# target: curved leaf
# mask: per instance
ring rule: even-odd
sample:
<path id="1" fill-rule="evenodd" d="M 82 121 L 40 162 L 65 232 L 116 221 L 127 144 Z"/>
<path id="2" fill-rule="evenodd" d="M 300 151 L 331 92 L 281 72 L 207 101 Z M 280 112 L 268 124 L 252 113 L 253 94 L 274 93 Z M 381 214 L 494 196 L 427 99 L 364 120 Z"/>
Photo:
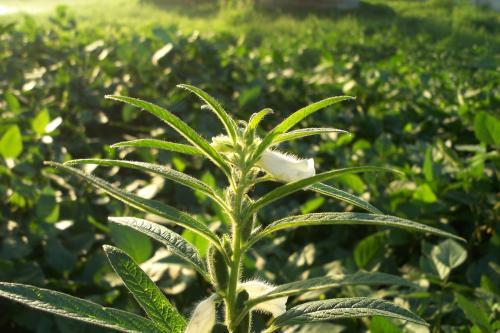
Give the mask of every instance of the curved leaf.
<path id="1" fill-rule="evenodd" d="M 196 248 L 195 248 L 181 236 L 165 227 L 160 225 L 143 219 L 132 217 L 109 217 L 108 219 L 110 222 L 131 228 L 148 236 L 164 245 L 168 250 L 182 259 L 191 265 L 208 281 L 211 282 L 205 263 L 201 258 Z"/>
<path id="2" fill-rule="evenodd" d="M 197 95 L 201 99 L 207 103 L 212 111 L 216 114 L 223 124 L 227 132 L 231 138 L 234 143 L 237 139 L 236 126 L 234 120 L 230 117 L 218 102 L 211 96 L 204 91 L 196 87 L 190 85 L 184 84 L 178 84 L 177 87 L 185 89 Z"/>
<path id="3" fill-rule="evenodd" d="M 334 133 L 351 134 L 347 131 L 333 128 L 305 128 L 303 129 L 295 130 L 278 135 L 273 139 L 272 143 L 275 144 L 281 143 L 281 142 L 293 140 L 309 136 L 321 134 Z"/>
<path id="4" fill-rule="evenodd" d="M 252 130 L 256 129 L 263 118 L 269 114 L 273 114 L 273 110 L 269 108 L 265 108 L 265 109 L 251 115 L 248 125 L 248 129 Z"/>
<path id="5" fill-rule="evenodd" d="M 378 315 L 379 316 L 387 317 L 404 320 L 422 325 L 428 325 L 425 321 L 410 311 L 385 300 L 360 297 L 354 298 L 343 298 L 327 300 L 309 302 L 295 306 L 280 316 L 273 322 L 273 326 L 276 327 L 305 323 L 346 318 L 354 318 Z"/>
<path id="6" fill-rule="evenodd" d="M 74 319 L 95 325 L 111 328 L 124 332 L 146 332 L 154 333 L 161 332 L 152 321 L 135 314 L 116 309 L 104 307 L 95 303 L 59 292 L 27 285 L 12 283 L 0 282 L 0 296 L 22 303 L 30 307 L 58 315 Z"/>
<path id="7" fill-rule="evenodd" d="M 466 242 L 462 238 L 448 232 L 432 227 L 409 220 L 388 215 L 384 215 L 363 213 L 354 213 L 342 212 L 340 213 L 330 212 L 328 213 L 314 213 L 287 217 L 272 223 L 256 234 L 249 240 L 249 244 L 253 244 L 262 238 L 270 234 L 283 229 L 306 226 L 325 225 L 373 225 L 391 227 L 396 227 L 412 231 L 425 232 L 439 236 L 452 238 Z"/>
<path id="8" fill-rule="evenodd" d="M 185 320 L 170 303 L 165 296 L 155 284 L 147 275 L 124 251 L 112 246 L 104 245 L 103 248 L 114 270 L 121 278 L 126 286 L 151 320 L 161 327 L 163 332 L 182 333 L 186 325 Z"/>
<path id="9" fill-rule="evenodd" d="M 383 214 L 382 212 L 372 205 L 366 201 L 350 193 L 333 187 L 322 183 L 317 183 L 306 189 L 311 190 L 324 195 L 329 196 L 334 198 L 348 203 L 368 211 L 375 214 Z"/>
<path id="10" fill-rule="evenodd" d="M 102 159 L 77 159 L 64 162 L 64 165 L 70 165 L 70 166 L 82 164 L 91 164 L 122 167 L 135 169 L 156 174 L 203 193 L 224 207 L 225 207 L 224 201 L 219 197 L 209 185 L 193 177 L 181 172 L 160 165 L 136 161 Z"/>
<path id="11" fill-rule="evenodd" d="M 143 109 L 153 114 L 170 126 L 187 140 L 201 151 L 228 175 L 230 174 L 230 168 L 221 155 L 204 139 L 194 130 L 179 118 L 168 111 L 167 110 L 156 105 L 139 99 L 124 96 L 112 95 L 106 95 L 105 98 L 111 99 L 127 103 Z"/>
<path id="12" fill-rule="evenodd" d="M 124 147 L 143 148 L 153 148 L 170 151 L 186 154 L 193 155 L 202 155 L 203 153 L 197 148 L 193 146 L 184 144 L 175 143 L 167 141 L 155 139 L 138 139 L 132 140 L 119 142 L 114 144 L 109 147 L 114 148 Z"/>
<path id="13" fill-rule="evenodd" d="M 80 170 L 61 164 L 53 162 L 45 162 L 45 164 L 62 169 L 71 174 L 79 177 L 96 187 L 101 189 L 111 196 L 139 210 L 160 216 L 174 223 L 191 230 L 194 232 L 199 234 L 219 246 L 219 241 L 217 235 L 212 232 L 206 225 L 196 220 L 187 214 L 161 202 L 142 198 L 134 194 L 125 191 L 114 186 L 100 178 L 87 174 Z"/>
<path id="14" fill-rule="evenodd" d="M 317 183 L 345 174 L 365 172 L 387 172 L 400 173 L 399 171 L 389 168 L 369 166 L 363 167 L 355 167 L 332 170 L 309 177 L 283 185 L 269 192 L 257 200 L 250 208 L 250 213 L 253 214 L 263 207 L 281 198 L 289 195 L 297 191 Z"/>

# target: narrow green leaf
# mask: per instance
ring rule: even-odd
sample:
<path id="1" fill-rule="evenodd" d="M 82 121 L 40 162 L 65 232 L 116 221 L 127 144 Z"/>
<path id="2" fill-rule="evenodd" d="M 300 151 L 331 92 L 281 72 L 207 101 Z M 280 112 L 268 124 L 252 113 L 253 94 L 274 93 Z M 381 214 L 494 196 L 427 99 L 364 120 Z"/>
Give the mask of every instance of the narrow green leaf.
<path id="1" fill-rule="evenodd" d="M 354 195 L 347 192 L 330 186 L 322 183 L 317 183 L 306 189 L 308 189 L 324 195 L 329 196 L 334 198 L 348 203 L 368 211 L 375 214 L 383 214 L 382 212 L 372 205 L 366 201 Z"/>
<path id="2" fill-rule="evenodd" d="M 470 321 L 481 329 L 482 332 L 491 333 L 495 332 L 489 321 L 488 315 L 482 311 L 481 307 L 476 304 L 464 296 L 458 293 L 454 293 L 455 299 L 458 305 L 462 310 Z"/>
<path id="3" fill-rule="evenodd" d="M 22 153 L 23 149 L 23 145 L 21 131 L 17 125 L 13 125 L 8 127 L 6 131 L 0 139 L 0 154 L 5 158 L 16 158 Z"/>
<path id="4" fill-rule="evenodd" d="M 101 189 L 111 196 L 139 210 L 160 216 L 174 223 L 191 230 L 203 236 L 209 240 L 219 245 L 218 237 L 204 224 L 196 220 L 187 214 L 161 202 L 142 198 L 134 194 L 127 192 L 112 185 L 100 178 L 87 174 L 80 170 L 61 164 L 53 162 L 45 162 L 46 165 L 59 168 L 75 176 L 77 176 L 96 187 Z"/>
<path id="5" fill-rule="evenodd" d="M 115 166 L 135 169 L 156 174 L 203 193 L 221 205 L 224 205 L 223 201 L 214 191 L 210 186 L 195 178 L 186 174 L 160 165 L 136 161 L 102 159 L 79 159 L 75 160 L 71 160 L 64 163 L 66 165 L 93 164 L 107 166 Z"/>
<path id="6" fill-rule="evenodd" d="M 277 135 L 272 141 L 273 145 L 283 142 L 297 139 L 309 136 L 321 134 L 334 133 L 351 134 L 347 131 L 333 128 L 305 128 L 301 129 L 292 131 Z"/>
<path id="7" fill-rule="evenodd" d="M 189 145 L 170 142 L 162 140 L 152 139 L 138 139 L 132 140 L 119 142 L 114 144 L 109 147 L 114 148 L 126 147 L 139 148 L 153 148 L 170 151 L 191 155 L 199 155 L 203 154 L 199 149 L 193 146 Z"/>
<path id="8" fill-rule="evenodd" d="M 351 213 L 343 212 L 339 213 L 331 212 L 326 213 L 314 213 L 287 217 L 272 223 L 256 234 L 249 240 L 249 244 L 253 244 L 262 238 L 270 234 L 283 229 L 306 226 L 325 225 L 374 225 L 390 227 L 396 227 L 412 231 L 425 232 L 439 236 L 452 238 L 466 242 L 462 238 L 448 232 L 422 224 L 409 220 L 388 215 L 383 215 L 363 213 Z"/>
<path id="9" fill-rule="evenodd" d="M 338 176 L 346 174 L 365 172 L 386 172 L 401 173 L 398 171 L 393 169 L 381 167 L 366 166 L 364 167 L 356 167 L 332 170 L 306 178 L 283 185 L 269 192 L 260 198 L 251 206 L 250 211 L 253 214 L 265 206 L 279 199 L 319 182 L 325 181 Z"/>
<path id="10" fill-rule="evenodd" d="M 112 95 L 107 95 L 106 98 L 119 101 L 130 104 L 143 109 L 153 114 L 170 126 L 192 144 L 198 148 L 210 159 L 228 175 L 230 174 L 230 168 L 221 155 L 204 139 L 194 130 L 179 118 L 167 110 L 156 105 L 139 99 L 124 96 Z"/>
<path id="11" fill-rule="evenodd" d="M 197 95 L 201 99 L 206 102 L 212 111 L 216 114 L 223 124 L 227 132 L 231 138 L 234 143 L 237 139 L 236 126 L 234 120 L 230 117 L 218 102 L 211 96 L 204 91 L 196 87 L 190 85 L 184 84 L 178 84 L 177 87 L 185 89 Z"/>
<path id="12" fill-rule="evenodd" d="M 136 300 L 146 313 L 150 319 L 158 325 L 163 332 L 182 333 L 186 325 L 184 318 L 178 312 L 170 303 L 165 296 L 155 284 L 141 268 L 123 251 L 113 246 L 104 245 L 103 248 L 114 270 L 121 278 Z"/>
<path id="13" fill-rule="evenodd" d="M 397 276 L 389 274 L 377 272 L 358 272 L 351 275 L 346 275 L 328 276 L 308 279 L 301 281 L 297 281 L 281 285 L 278 286 L 271 291 L 261 296 L 250 301 L 249 303 L 253 305 L 273 299 L 288 296 L 305 293 L 305 292 L 328 289 L 352 285 L 399 285 L 411 287 L 416 287 L 416 285 L 409 281 Z"/>
<path id="14" fill-rule="evenodd" d="M 207 281 L 211 281 L 205 264 L 198 252 L 193 246 L 179 235 L 171 231 L 167 228 L 158 224 L 143 219 L 132 217 L 109 217 L 108 220 L 112 223 L 131 228 L 146 235 L 159 242 L 166 247 L 166 249 L 179 257 L 195 268 Z"/>
<path id="15" fill-rule="evenodd" d="M 256 129 L 263 118 L 269 114 L 273 114 L 273 110 L 269 108 L 265 108 L 257 113 L 252 114 L 249 121 L 248 126 L 249 129 L 252 130 Z"/>
<path id="16" fill-rule="evenodd" d="M 280 327 L 290 325 L 346 318 L 356 318 L 376 315 L 386 317 L 404 320 L 422 325 L 428 325 L 425 321 L 410 311 L 405 309 L 385 300 L 360 297 L 354 298 L 343 298 L 309 302 L 295 306 L 280 316 L 273 322 L 273 326 Z"/>
<path id="17" fill-rule="evenodd" d="M 107 308 L 95 303 L 59 292 L 40 288 L 28 285 L 13 283 L 0 282 L 0 296 L 22 303 L 30 307 L 58 315 L 86 322 L 91 324 L 110 328 L 125 332 L 148 332 L 155 333 L 160 332 L 153 322 L 147 319 L 131 313 L 111 308 Z"/>

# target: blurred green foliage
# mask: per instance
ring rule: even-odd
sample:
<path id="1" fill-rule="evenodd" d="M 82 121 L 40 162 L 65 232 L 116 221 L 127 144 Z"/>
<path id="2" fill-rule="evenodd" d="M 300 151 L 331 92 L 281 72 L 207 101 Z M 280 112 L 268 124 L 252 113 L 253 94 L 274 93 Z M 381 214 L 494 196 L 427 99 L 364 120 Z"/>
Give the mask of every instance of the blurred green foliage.
<path id="1" fill-rule="evenodd" d="M 368 17 L 370 24 L 345 26 L 331 32 L 322 31 L 321 24 L 302 31 L 299 37 L 278 34 L 264 39 L 261 30 L 254 34 L 182 32 L 174 26 L 134 29 L 129 26 L 83 26 L 63 7 L 43 25 L 28 17 L 14 24 L 0 23 L 0 260 L 0 280 L 45 286 L 105 304 L 138 311 L 124 287 L 111 289 L 120 283 L 107 264 L 100 246 L 109 239 L 123 248 L 155 279 L 184 315 L 190 314 L 192 304 L 203 297 L 208 286 L 189 269 L 149 241 L 126 230 L 107 227 L 107 215 L 131 215 L 123 205 L 95 192 L 88 186 L 41 166 L 44 160 L 63 161 L 78 157 L 125 158 L 161 163 L 202 178 L 207 183 L 220 182 L 221 176 L 202 160 L 162 151 L 109 149 L 109 145 L 124 139 L 154 137 L 177 141 L 181 140 L 141 111 L 103 100 L 104 94 L 122 94 L 142 98 L 165 106 L 210 138 L 222 130 L 197 100 L 174 88 L 177 83 L 193 83 L 219 98 L 237 118 L 244 119 L 264 107 L 272 107 L 277 117 L 269 116 L 263 124 L 269 130 L 281 117 L 306 104 L 329 96 L 345 94 L 357 96 L 357 101 L 320 112 L 302 125 L 313 127 L 326 125 L 349 130 L 354 135 L 290 142 L 282 149 L 315 159 L 319 170 L 368 164 L 397 166 L 407 174 L 403 180 L 383 175 L 354 175 L 337 179 L 337 185 L 363 196 L 385 211 L 455 232 L 469 241 L 465 248 L 450 240 L 441 241 L 402 231 L 363 227 L 328 227 L 290 231 L 263 243 L 244 260 L 251 273 L 279 283 L 328 274 L 366 270 L 376 270 L 401 275 L 420 284 L 421 290 L 410 292 L 354 286 L 328 292 L 340 296 L 393 296 L 399 304 L 411 304 L 436 332 L 493 332 L 499 329 L 498 308 L 500 269 L 498 154 L 500 131 L 500 77 L 498 58 L 499 15 L 488 13 L 475 16 L 464 10 L 454 12 L 469 30 L 478 32 L 477 38 L 460 27 L 447 34 L 423 19 L 391 20 L 397 14 L 388 7 L 380 6 L 353 14 Z M 146 197 L 155 197 L 177 207 L 196 212 L 198 219 L 209 224 L 224 223 L 224 219 L 205 197 L 158 178 L 127 170 L 86 168 Z M 86 332 L 87 326 L 0 301 L 0 327 L 6 332 Z M 353 207 L 304 193 L 263 212 L 263 222 L 294 213 L 327 210 L 350 211 Z M 369 329 L 373 332 L 415 331 L 414 327 L 380 318 L 365 322 L 349 321 L 298 328 L 292 332 L 349 332 Z M 182 235 L 205 253 L 207 244 L 186 230 Z M 313 292 L 296 300 L 321 297 L 321 292 Z M 376 9 L 381 18 L 378 26 L 371 13 Z"/>

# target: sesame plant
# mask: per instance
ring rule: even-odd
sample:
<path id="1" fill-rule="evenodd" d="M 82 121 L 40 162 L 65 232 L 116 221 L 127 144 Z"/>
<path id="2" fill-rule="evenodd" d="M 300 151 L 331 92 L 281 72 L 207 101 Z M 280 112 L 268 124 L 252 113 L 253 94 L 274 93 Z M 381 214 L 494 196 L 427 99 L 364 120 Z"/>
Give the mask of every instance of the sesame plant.
<path id="1" fill-rule="evenodd" d="M 413 287 L 411 282 L 397 276 L 376 272 L 360 272 L 350 275 L 335 275 L 309 279 L 275 286 L 261 279 L 248 279 L 242 268 L 242 259 L 245 253 L 259 241 L 285 229 L 323 225 L 374 225 L 399 228 L 462 240 L 453 234 L 409 220 L 384 214 L 365 200 L 324 183 L 341 175 L 365 172 L 381 172 L 400 173 L 393 169 L 375 166 L 352 167 L 316 173 L 314 159 L 302 159 L 278 151 L 275 147 L 282 142 L 325 133 L 348 133 L 334 128 L 310 128 L 291 130 L 294 126 L 313 113 L 328 106 L 354 98 L 347 96 L 331 97 L 309 105 L 293 113 L 267 133 L 259 136 L 259 123 L 272 112 L 269 108 L 252 115 L 248 121 L 234 120 L 213 97 L 198 88 L 188 85 L 179 85 L 201 98 L 206 105 L 202 108 L 215 112 L 226 132 L 207 141 L 191 127 L 166 109 L 136 98 L 112 95 L 106 98 L 126 103 L 150 112 L 180 134 L 189 144 L 183 144 L 153 139 L 141 139 L 116 143 L 113 147 L 146 147 L 206 157 L 227 177 L 227 187 L 214 188 L 200 180 L 162 165 L 127 160 L 93 159 L 72 160 L 64 163 L 46 162 L 49 166 L 56 167 L 82 179 L 115 198 L 140 211 L 159 216 L 206 239 L 210 244 L 205 261 L 193 245 L 165 226 L 135 217 L 110 217 L 108 222 L 136 230 L 154 239 L 197 271 L 212 287 L 212 294 L 196 305 L 189 319 L 184 318 L 146 274 L 127 253 L 108 244 L 103 248 L 112 266 L 144 311 L 148 318 L 113 308 L 107 308 L 95 303 L 55 291 L 14 283 L 0 282 L 0 295 L 43 311 L 126 332 L 178 332 L 201 333 L 215 330 L 244 333 L 252 331 L 252 317 L 262 311 L 273 316 L 265 332 L 274 332 L 286 326 L 310 322 L 362 317 L 375 315 L 394 318 L 425 325 L 425 321 L 410 311 L 385 300 L 361 297 L 327 299 L 307 302 L 287 308 L 287 297 L 315 290 L 322 290 L 351 285 L 397 285 Z M 142 198 L 74 167 L 89 164 L 134 169 L 155 174 L 204 194 L 218 206 L 231 222 L 215 231 L 185 212 L 158 201 Z M 274 202 L 299 191 L 312 191 L 346 202 L 368 212 L 327 212 L 288 216 L 273 222 L 259 220 L 259 211 Z M 258 198 L 251 192 L 256 184 L 269 181 L 277 182 L 282 184 Z"/>

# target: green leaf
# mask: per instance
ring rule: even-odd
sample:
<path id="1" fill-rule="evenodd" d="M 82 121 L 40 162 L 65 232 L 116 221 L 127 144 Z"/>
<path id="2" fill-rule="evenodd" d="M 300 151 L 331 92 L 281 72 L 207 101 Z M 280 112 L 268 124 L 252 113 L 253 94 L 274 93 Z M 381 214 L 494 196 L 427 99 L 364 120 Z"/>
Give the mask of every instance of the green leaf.
<path id="1" fill-rule="evenodd" d="M 0 140 L 0 154 L 5 158 L 16 158 L 21 154 L 23 150 L 23 146 L 21 133 L 19 127 L 16 125 L 11 125 L 6 131 L 3 135 Z"/>
<path id="2" fill-rule="evenodd" d="M 196 87 L 190 85 L 184 84 L 178 84 L 177 87 L 185 89 L 197 95 L 201 99 L 206 102 L 212 111 L 216 114 L 223 124 L 227 132 L 231 138 L 233 142 L 236 142 L 237 138 L 236 130 L 236 126 L 234 121 L 226 112 L 218 102 L 211 96 L 202 90 Z"/>
<path id="3" fill-rule="evenodd" d="M 135 169 L 156 174 L 203 193 L 224 207 L 224 202 L 213 190 L 210 186 L 195 178 L 184 173 L 165 167 L 161 165 L 135 161 L 102 159 L 79 159 L 65 162 L 65 165 L 91 164 L 122 167 Z"/>
<path id="4" fill-rule="evenodd" d="M 6 103 L 9 110 L 15 113 L 17 113 L 21 110 L 21 106 L 19 101 L 17 97 L 11 92 L 7 91 L 4 95 L 4 99 Z"/>
<path id="5" fill-rule="evenodd" d="M 121 278 L 126 286 L 151 320 L 159 326 L 163 332 L 182 333 L 186 325 L 185 320 L 170 303 L 156 285 L 138 265 L 124 251 L 112 246 L 104 245 L 103 248 L 114 270 Z"/>
<path id="6" fill-rule="evenodd" d="M 432 203 L 437 201 L 437 198 L 432 189 L 428 184 L 421 184 L 423 185 L 419 186 L 413 194 L 413 199 L 416 200 L 426 203 Z"/>
<path id="7" fill-rule="evenodd" d="M 309 136 L 321 134 L 334 133 L 351 134 L 347 131 L 333 128 L 306 128 L 302 129 L 296 130 L 281 134 L 275 137 L 272 141 L 273 145 L 287 141 L 293 140 Z"/>
<path id="8" fill-rule="evenodd" d="M 41 135 L 45 133 L 45 129 L 48 124 L 50 121 L 50 117 L 48 109 L 44 109 L 41 111 L 32 119 L 31 124 L 32 128 L 37 134 Z"/>
<path id="9" fill-rule="evenodd" d="M 257 113 L 252 114 L 249 121 L 248 126 L 249 129 L 252 130 L 256 129 L 263 118 L 269 114 L 273 114 L 273 110 L 269 108 L 265 108 Z"/>
<path id="10" fill-rule="evenodd" d="M 179 235 L 171 231 L 167 228 L 158 224 L 142 219 L 131 217 L 109 217 L 108 220 L 112 223 L 131 228 L 144 234 L 159 242 L 166 247 L 165 248 L 191 265 L 205 278 L 210 281 L 207 269 L 205 264 L 197 250 L 188 242 Z"/>
<path id="11" fill-rule="evenodd" d="M 459 266 L 466 260 L 467 256 L 467 252 L 463 247 L 453 240 L 449 239 L 442 242 L 435 246 L 433 246 L 430 255 L 431 260 L 438 273 L 440 278 L 443 280 L 447 279 L 452 269 L 453 269 Z"/>
<path id="12" fill-rule="evenodd" d="M 305 214 L 310 213 L 315 211 L 323 205 L 325 201 L 325 198 L 320 196 L 321 197 L 316 197 L 309 200 L 304 203 L 300 208 L 300 213 Z"/>
<path id="13" fill-rule="evenodd" d="M 309 302 L 295 306 L 276 318 L 272 325 L 276 327 L 313 322 L 346 318 L 354 318 L 378 315 L 379 316 L 394 318 L 404 320 L 423 325 L 428 325 L 425 321 L 410 311 L 395 305 L 393 303 L 379 299 L 372 299 L 360 297 L 354 298 L 343 298 Z"/>
<path id="14" fill-rule="evenodd" d="M 132 229 L 116 224 L 111 224 L 110 229 L 111 237 L 114 243 L 121 248 L 131 255 L 132 258 L 137 262 L 141 263 L 147 260 L 151 255 L 153 251 L 153 247 L 150 239 L 146 236 Z"/>
<path id="15" fill-rule="evenodd" d="M 281 285 L 278 286 L 271 291 L 248 302 L 253 305 L 273 299 L 288 296 L 305 293 L 305 292 L 329 289 L 352 285 L 399 285 L 411 287 L 416 287 L 416 285 L 409 281 L 397 276 L 384 273 L 374 272 L 358 272 L 351 275 L 345 275 L 329 276 L 313 278 L 301 281 L 297 281 Z"/>
<path id="16" fill-rule="evenodd" d="M 277 200 L 314 184 L 331 179 L 338 176 L 352 173 L 367 172 L 388 172 L 401 173 L 398 171 L 393 169 L 381 167 L 366 166 L 364 167 L 356 167 L 332 170 L 309 177 L 283 185 L 269 192 L 257 200 L 250 208 L 250 213 L 254 213 L 256 212 L 265 206 Z"/>
<path id="17" fill-rule="evenodd" d="M 277 136 L 287 131 L 302 120 L 311 114 L 317 111 L 333 104 L 338 103 L 345 100 L 354 99 L 354 97 L 348 96 L 337 96 L 335 97 L 331 97 L 309 105 L 298 110 L 289 116 L 279 124 L 272 130 L 267 134 L 259 145 L 257 149 L 254 154 L 254 158 L 258 158 L 273 142 Z"/>
<path id="18" fill-rule="evenodd" d="M 187 214 L 161 202 L 142 198 L 134 194 L 125 191 L 112 185 L 100 178 L 87 174 L 80 170 L 55 162 L 45 162 L 45 164 L 54 167 L 59 168 L 75 176 L 77 176 L 96 187 L 101 189 L 108 194 L 117 199 L 139 210 L 160 216 L 174 223 L 191 230 L 203 236 L 209 240 L 219 245 L 219 241 L 217 235 L 214 233 L 205 225 L 196 220 Z"/>
<path id="19" fill-rule="evenodd" d="M 480 112 L 475 115 L 474 122 L 474 128 L 475 134 L 479 141 L 489 144 L 494 145 L 500 145 L 500 136 L 497 134 L 500 133 L 500 120 L 493 116 L 485 112 Z"/>
<path id="20" fill-rule="evenodd" d="M 193 246 L 198 252 L 200 257 L 204 258 L 206 254 L 210 243 L 204 238 L 190 230 L 184 230 L 182 233 L 182 238 L 186 240 L 188 242 L 193 245 Z"/>
<path id="21" fill-rule="evenodd" d="M 201 151 L 228 175 L 230 174 L 230 168 L 221 155 L 204 139 L 194 130 L 180 119 L 165 109 L 151 103 L 139 99 L 123 96 L 111 95 L 107 95 L 106 98 L 124 102 L 146 110 L 156 116 L 174 129 L 187 140 Z"/>
<path id="22" fill-rule="evenodd" d="M 22 303 L 30 307 L 58 315 L 82 321 L 96 325 L 110 328 L 125 332 L 148 332 L 155 333 L 159 332 L 154 323 L 149 320 L 134 314 L 116 309 L 104 307 L 98 304 L 62 293 L 32 286 L 13 283 L 0 282 L 0 296 Z"/>
<path id="23" fill-rule="evenodd" d="M 153 139 L 138 139 L 136 140 L 124 141 L 113 144 L 111 148 L 129 147 L 136 148 L 153 148 L 170 151 L 186 154 L 193 155 L 198 155 L 203 154 L 199 149 L 193 146 L 189 145 L 170 142 L 161 140 Z"/>
<path id="24" fill-rule="evenodd" d="M 359 242 L 354 249 L 354 259 L 358 267 L 367 270 L 372 270 L 376 265 L 380 263 L 382 258 L 385 252 L 385 245 L 387 242 L 385 232 L 379 232 L 374 234 L 370 235 Z"/>
<path id="25" fill-rule="evenodd" d="M 495 331 L 492 327 L 489 322 L 488 316 L 484 313 L 478 305 L 470 301 L 465 297 L 458 293 L 454 293 L 455 299 L 458 305 L 462 310 L 470 321 L 477 326 L 482 330 L 482 332 L 492 333 Z"/>
<path id="26" fill-rule="evenodd" d="M 348 203 L 368 211 L 375 214 L 383 214 L 382 212 L 372 205 L 364 200 L 356 196 L 344 191 L 330 186 L 322 183 L 318 183 L 311 186 L 306 189 L 311 190 L 324 195 L 329 196 L 334 198 Z"/>
<path id="27" fill-rule="evenodd" d="M 389 319 L 383 317 L 375 316 L 372 320 L 370 324 L 370 333 L 402 333 L 403 331 L 395 324 Z"/>
<path id="28" fill-rule="evenodd" d="M 342 212 L 340 213 L 330 212 L 328 213 L 314 213 L 287 217 L 272 223 L 251 238 L 247 247 L 264 237 L 270 234 L 283 229 L 306 226 L 325 225 L 374 225 L 390 227 L 396 227 L 412 231 L 425 232 L 440 236 L 452 238 L 465 242 L 465 240 L 453 234 L 429 226 L 405 219 L 387 215 L 383 215 L 363 213 L 356 213 Z"/>

